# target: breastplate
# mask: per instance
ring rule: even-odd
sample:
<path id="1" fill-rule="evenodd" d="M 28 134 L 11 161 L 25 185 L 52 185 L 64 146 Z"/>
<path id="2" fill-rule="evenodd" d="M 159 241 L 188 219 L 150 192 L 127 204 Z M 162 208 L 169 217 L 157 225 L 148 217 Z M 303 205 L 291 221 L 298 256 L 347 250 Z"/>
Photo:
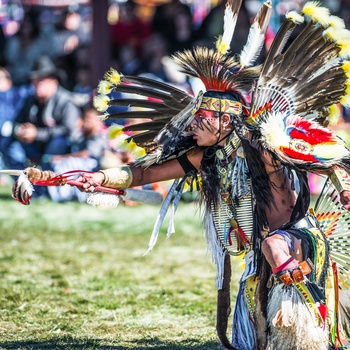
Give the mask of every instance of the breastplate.
<path id="1" fill-rule="evenodd" d="M 249 190 L 249 194 L 231 203 L 223 200 L 221 202 L 216 208 L 212 207 L 212 216 L 218 237 L 222 245 L 229 254 L 235 256 L 240 255 L 251 249 L 251 245 L 253 229 L 253 204 L 251 192 Z"/>

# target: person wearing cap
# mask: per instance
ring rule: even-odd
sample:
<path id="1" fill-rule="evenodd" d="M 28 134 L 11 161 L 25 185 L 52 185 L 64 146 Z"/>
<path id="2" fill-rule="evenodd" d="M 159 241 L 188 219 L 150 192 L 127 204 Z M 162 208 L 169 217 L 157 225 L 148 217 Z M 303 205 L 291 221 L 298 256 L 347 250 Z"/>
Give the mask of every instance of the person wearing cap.
<path id="1" fill-rule="evenodd" d="M 51 59 L 47 56 L 42 56 L 37 61 L 34 68 L 30 75 L 31 82 L 34 88 L 34 93 L 26 99 L 15 120 L 14 135 L 15 142 L 19 143 L 23 151 L 21 155 L 14 156 L 12 160 L 12 166 L 19 169 L 23 169 L 29 162 L 43 166 L 47 163 L 51 155 L 65 154 L 70 152 L 70 140 L 75 132 L 78 121 L 81 115 L 80 109 L 74 104 L 71 94 L 60 85 L 61 73 L 56 67 Z"/>
<path id="2" fill-rule="evenodd" d="M 217 333 L 225 349 L 252 350 L 260 349 L 299 350 L 340 349 L 350 341 L 350 290 L 349 269 L 350 195 L 350 151 L 326 126 L 336 104 L 350 104 L 349 78 L 350 64 L 345 58 L 350 57 L 350 31 L 345 29 L 342 20 L 314 2 L 307 3 L 300 12 L 288 13 L 268 52 L 262 67 L 254 64 L 261 51 L 272 10 L 272 2 L 266 1 L 253 22 L 247 43 L 239 56 L 231 56 L 228 52 L 241 1 L 228 1 L 225 10 L 224 33 L 217 41 L 216 50 L 200 47 L 178 53 L 173 57 L 183 73 L 200 79 L 206 89 L 195 97 L 171 86 L 144 77 L 124 76 L 111 68 L 99 84 L 95 105 L 105 118 L 148 118 L 143 123 L 123 126 L 122 132 L 133 133 L 129 140 L 146 150 L 147 154 L 128 166 L 112 168 L 83 174 L 77 179 L 85 191 L 101 200 L 98 186 L 120 189 L 166 180 L 175 179 L 161 208 L 150 240 L 149 251 L 153 249 L 166 212 L 172 201 L 174 215 L 185 185 L 189 181 L 199 189 L 207 241 L 217 268 Z M 231 342 L 226 335 L 230 305 L 231 256 L 244 257 L 245 265 L 239 284 L 233 316 Z M 314 208 L 310 208 L 310 194 L 307 175 L 308 171 L 327 178 L 325 188 Z M 108 107 L 118 105 L 133 107 L 126 112 L 108 114 Z M 291 31 L 306 24 L 297 38 L 286 47 Z M 128 94 L 126 98 L 115 99 L 110 95 L 113 90 Z M 174 231 L 171 219 L 168 230 L 168 236 Z"/>

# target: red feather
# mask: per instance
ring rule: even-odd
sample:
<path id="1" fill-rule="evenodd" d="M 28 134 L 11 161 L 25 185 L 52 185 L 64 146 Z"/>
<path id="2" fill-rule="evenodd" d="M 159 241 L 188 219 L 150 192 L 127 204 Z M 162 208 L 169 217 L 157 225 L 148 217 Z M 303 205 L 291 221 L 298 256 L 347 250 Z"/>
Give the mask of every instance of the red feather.
<path id="1" fill-rule="evenodd" d="M 294 139 L 300 139 L 305 141 L 312 145 L 315 145 L 325 143 L 337 143 L 337 140 L 334 134 L 330 131 L 320 126 L 320 125 L 300 117 L 296 118 L 293 118 L 292 123 L 288 125 L 289 133 L 290 137 Z"/>
<path id="2" fill-rule="evenodd" d="M 281 147 L 281 148 L 290 158 L 295 159 L 306 161 L 310 162 L 317 163 L 320 161 L 311 154 L 304 154 L 291 149 L 287 147 Z"/>

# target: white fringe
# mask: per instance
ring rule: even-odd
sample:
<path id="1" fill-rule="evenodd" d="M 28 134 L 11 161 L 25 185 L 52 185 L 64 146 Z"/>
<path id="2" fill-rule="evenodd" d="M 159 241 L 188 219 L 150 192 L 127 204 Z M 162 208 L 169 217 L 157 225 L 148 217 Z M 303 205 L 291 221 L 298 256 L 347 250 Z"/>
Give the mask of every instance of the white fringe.
<path id="1" fill-rule="evenodd" d="M 89 193 L 87 196 L 87 203 L 93 206 L 100 206 L 100 205 L 104 206 L 108 206 L 117 207 L 119 204 L 120 200 L 120 196 L 114 194 L 99 192 L 95 192 L 93 193 Z"/>
<path id="2" fill-rule="evenodd" d="M 217 235 L 216 231 L 211 214 L 207 212 L 205 216 L 204 215 L 203 226 L 206 232 L 206 238 L 207 246 L 210 251 L 212 255 L 212 260 L 216 267 L 216 289 L 222 289 L 224 274 L 224 268 L 225 252 L 223 249 L 219 239 Z"/>

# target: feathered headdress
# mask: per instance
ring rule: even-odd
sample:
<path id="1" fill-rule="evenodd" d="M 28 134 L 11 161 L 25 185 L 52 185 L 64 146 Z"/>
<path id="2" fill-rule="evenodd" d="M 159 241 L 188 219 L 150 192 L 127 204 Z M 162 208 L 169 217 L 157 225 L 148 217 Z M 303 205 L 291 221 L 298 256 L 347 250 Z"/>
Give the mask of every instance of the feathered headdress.
<path id="1" fill-rule="evenodd" d="M 242 104 L 246 105 L 255 80 L 259 77 L 260 67 L 251 67 L 261 52 L 271 13 L 271 4 L 269 0 L 265 2 L 252 24 L 247 42 L 240 56 L 234 57 L 229 55 L 229 50 L 242 1 L 228 0 L 225 9 L 223 35 L 218 38 L 216 44 L 216 50 L 200 47 L 178 53 L 174 57 L 175 62 L 185 74 L 201 79 L 206 89 L 200 100 L 183 91 L 161 82 L 141 77 L 124 76 L 112 69 L 105 74 L 105 79 L 100 82 L 98 88 L 99 95 L 95 97 L 94 103 L 97 110 L 103 113 L 107 111 L 110 106 L 125 106 L 134 107 L 126 112 L 112 114 L 105 113 L 102 117 L 115 119 L 136 118 L 148 119 L 141 123 L 124 127 L 123 131 L 138 133 L 130 137 L 137 145 L 146 149 L 147 155 L 137 162 L 145 166 L 163 161 L 187 151 L 195 146 L 192 135 L 186 131 L 193 119 L 194 112 L 199 108 L 204 108 L 212 110 L 236 114 L 241 114 Z M 128 94 L 131 98 L 114 99 L 110 96 L 113 90 Z M 220 93 L 229 93 L 233 93 L 231 97 L 220 98 Z M 210 94 L 211 90 L 215 92 L 215 96 Z"/>
<path id="2" fill-rule="evenodd" d="M 121 105 L 139 108 L 122 113 L 104 116 L 111 118 L 148 118 L 144 123 L 125 127 L 127 131 L 138 132 L 132 138 L 137 145 L 146 148 L 147 154 L 138 163 L 146 166 L 175 157 L 195 146 L 191 136 L 186 130 L 192 121 L 194 112 L 199 108 L 235 114 L 251 130 L 260 145 L 272 153 L 275 158 L 284 164 L 307 170 L 327 168 L 336 163 L 349 168 L 348 150 L 343 142 L 325 128 L 336 110 L 336 104 L 350 105 L 350 64 L 347 60 L 350 53 L 350 31 L 345 29 L 344 21 L 337 17 L 330 15 L 329 10 L 313 1 L 308 2 L 299 13 L 292 11 L 286 14 L 286 18 L 274 39 L 262 66 L 253 66 L 264 44 L 264 40 L 271 14 L 271 1 L 266 1 L 252 23 L 246 44 L 239 55 L 231 56 L 229 50 L 242 0 L 228 0 L 225 9 L 223 35 L 217 39 L 216 49 L 197 47 L 174 55 L 174 61 L 186 75 L 199 78 L 207 90 L 197 99 L 187 93 L 166 84 L 144 78 L 124 76 L 111 70 L 105 76 L 106 80 L 100 82 L 98 91 L 103 95 L 95 98 L 95 107 L 103 113 L 110 105 Z M 123 93 L 134 94 L 131 98 L 114 100 L 107 95 L 114 89 Z M 298 27 L 302 28 L 299 35 L 290 43 L 291 34 Z"/>

